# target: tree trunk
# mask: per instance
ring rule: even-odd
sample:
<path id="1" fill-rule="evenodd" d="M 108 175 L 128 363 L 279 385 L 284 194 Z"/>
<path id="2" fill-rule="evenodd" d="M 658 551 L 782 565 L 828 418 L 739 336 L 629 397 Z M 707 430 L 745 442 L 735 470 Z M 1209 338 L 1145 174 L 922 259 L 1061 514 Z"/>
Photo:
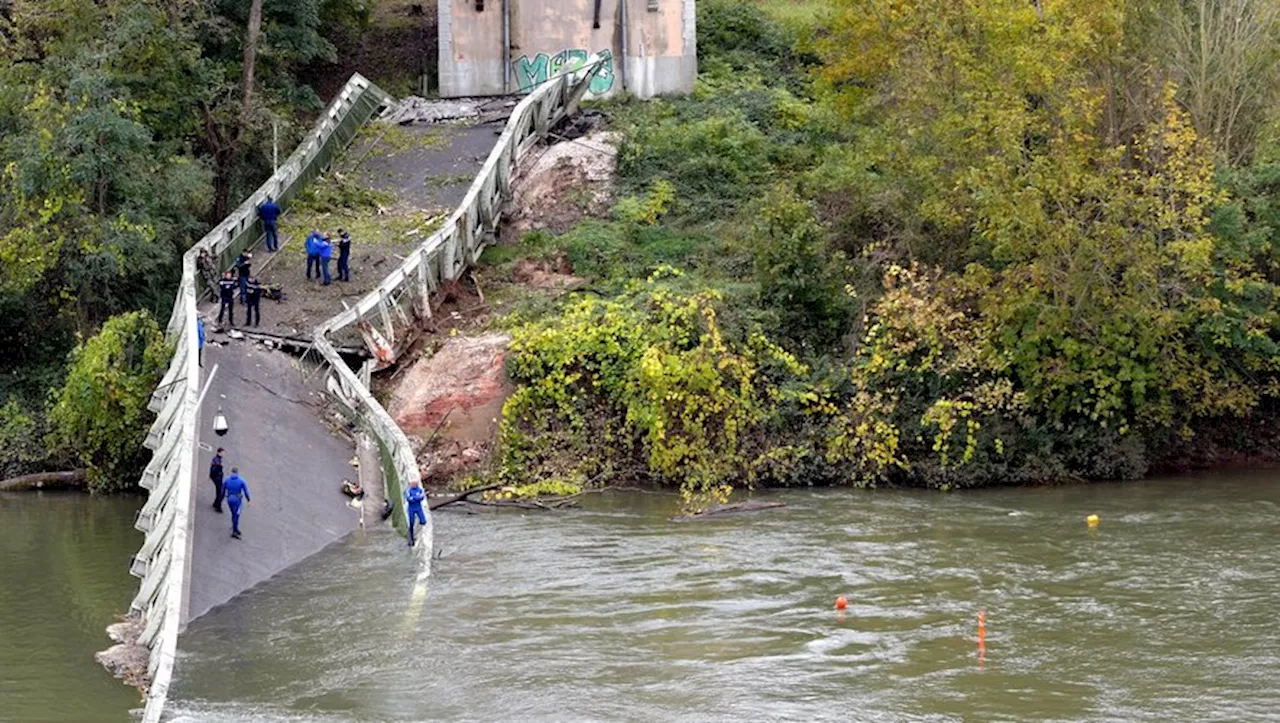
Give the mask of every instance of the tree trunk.
<path id="1" fill-rule="evenodd" d="M 242 97 L 240 123 L 237 135 L 237 140 L 242 136 L 247 128 L 251 114 L 256 56 L 262 20 L 262 0 L 252 0 L 245 41 L 242 80 Z"/>
<path id="2" fill-rule="evenodd" d="M 37 473 L 0 480 L 0 491 L 12 491 L 51 488 L 82 487 L 86 476 L 86 469 L 68 471 Z"/>
<path id="3" fill-rule="evenodd" d="M 698 520 L 720 515 L 736 513 L 753 512 L 784 507 L 787 505 L 781 502 L 765 502 L 752 500 L 733 504 L 715 505 L 705 510 L 691 514 L 683 515 L 671 518 L 671 521 L 684 522 Z"/>
<path id="4" fill-rule="evenodd" d="M 233 132 L 227 133 L 220 128 L 212 127 L 207 129 L 215 148 L 214 159 L 214 187 L 213 222 L 218 223 L 225 217 L 230 209 L 231 180 L 243 137 L 248 129 L 252 115 L 255 68 L 262 21 L 262 0 L 252 0 L 245 38 L 241 85 L 241 100 L 240 111 Z M 206 108 L 207 122 L 218 124 Z"/>

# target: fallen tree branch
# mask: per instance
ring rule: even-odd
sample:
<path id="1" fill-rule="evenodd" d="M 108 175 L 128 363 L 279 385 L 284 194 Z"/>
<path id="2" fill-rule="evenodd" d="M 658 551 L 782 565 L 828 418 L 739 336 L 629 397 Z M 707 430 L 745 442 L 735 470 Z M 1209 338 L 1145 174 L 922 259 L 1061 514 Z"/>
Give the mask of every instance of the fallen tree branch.
<path id="1" fill-rule="evenodd" d="M 734 513 L 751 512 L 776 508 L 785 507 L 786 503 L 778 502 L 767 502 L 747 501 L 738 503 L 713 506 L 703 511 L 671 518 L 671 521 L 682 522 L 699 520 L 714 516 Z"/>
<path id="2" fill-rule="evenodd" d="M 470 496 L 482 492 L 498 489 L 503 486 L 501 482 L 474 488 L 433 503 L 428 502 L 428 509 L 433 510 L 465 500 Z"/>
<path id="3" fill-rule="evenodd" d="M 81 469 L 66 471 L 36 473 L 0 480 L 0 490 L 9 491 L 55 488 L 82 487 L 86 476 L 86 470 Z"/>

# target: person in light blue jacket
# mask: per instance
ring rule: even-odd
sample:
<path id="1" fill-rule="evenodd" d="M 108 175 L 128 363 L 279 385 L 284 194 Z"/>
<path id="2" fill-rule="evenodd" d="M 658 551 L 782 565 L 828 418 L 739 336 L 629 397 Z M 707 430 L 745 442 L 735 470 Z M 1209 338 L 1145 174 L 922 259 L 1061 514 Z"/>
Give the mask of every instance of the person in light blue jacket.
<path id="1" fill-rule="evenodd" d="M 224 498 L 231 512 L 232 518 L 232 529 L 231 538 L 241 539 L 241 533 L 238 526 L 242 504 L 251 501 L 246 481 L 238 475 L 238 467 L 233 467 L 230 476 L 225 479 L 223 483 Z"/>

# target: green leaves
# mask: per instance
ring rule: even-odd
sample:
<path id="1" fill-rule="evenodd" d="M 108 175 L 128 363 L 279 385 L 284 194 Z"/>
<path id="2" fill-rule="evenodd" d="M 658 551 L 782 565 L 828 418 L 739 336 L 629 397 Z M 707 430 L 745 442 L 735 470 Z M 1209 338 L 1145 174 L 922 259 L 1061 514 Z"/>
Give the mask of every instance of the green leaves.
<path id="1" fill-rule="evenodd" d="M 765 428 L 788 392 L 780 382 L 805 374 L 805 369 L 787 353 L 758 334 L 739 341 L 726 336 L 718 321 L 719 294 L 709 290 L 691 296 L 672 291 L 656 278 L 612 300 L 584 299 L 573 304 L 558 318 L 515 329 L 507 370 L 521 387 L 505 404 L 501 436 L 501 473 L 518 481 L 550 476 L 584 480 L 608 476 L 648 475 L 680 486 L 693 507 L 720 494 L 725 485 L 753 478 L 752 468 L 764 462 L 773 446 L 765 437 Z"/>
<path id="2" fill-rule="evenodd" d="M 170 355 L 158 325 L 147 312 L 132 312 L 110 318 L 97 335 L 78 346 L 72 353 L 66 382 L 56 396 L 49 414 L 52 445 L 88 469 L 90 490 L 111 491 L 131 488 L 136 483 L 148 453 L 143 444 L 151 415 L 146 407 L 152 392 L 162 376 Z"/>

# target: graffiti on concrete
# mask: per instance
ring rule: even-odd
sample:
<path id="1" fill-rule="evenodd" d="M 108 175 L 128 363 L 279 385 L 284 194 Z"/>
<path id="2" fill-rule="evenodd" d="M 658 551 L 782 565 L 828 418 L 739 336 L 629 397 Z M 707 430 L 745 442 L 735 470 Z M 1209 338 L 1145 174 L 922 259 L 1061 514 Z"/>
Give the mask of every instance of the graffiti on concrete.
<path id="1" fill-rule="evenodd" d="M 524 55 L 513 62 L 516 81 L 521 92 L 531 92 L 540 84 L 562 73 L 574 71 L 584 66 L 590 57 L 589 53 L 582 49 L 565 49 L 553 55 L 541 53 L 531 58 Z M 607 93 L 613 87 L 614 81 L 613 55 L 610 49 L 600 50 L 599 54 L 604 60 L 603 67 L 592 81 L 589 90 L 592 95 L 601 95 Z"/>

